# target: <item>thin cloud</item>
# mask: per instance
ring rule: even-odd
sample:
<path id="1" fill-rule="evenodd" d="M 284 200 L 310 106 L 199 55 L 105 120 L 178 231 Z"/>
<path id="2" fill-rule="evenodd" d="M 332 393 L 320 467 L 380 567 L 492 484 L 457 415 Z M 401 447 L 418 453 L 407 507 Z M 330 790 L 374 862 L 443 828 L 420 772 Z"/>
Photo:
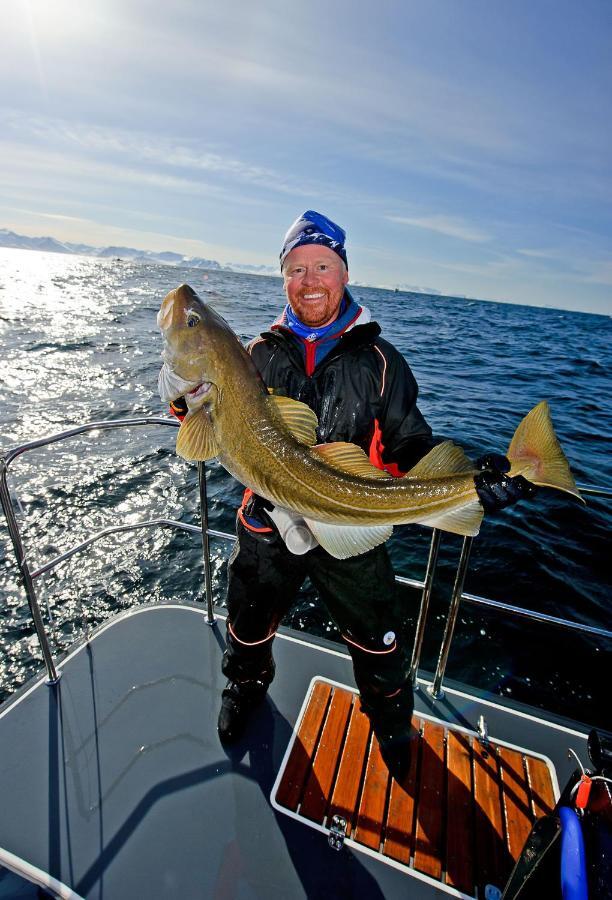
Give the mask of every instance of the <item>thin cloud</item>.
<path id="1" fill-rule="evenodd" d="M 612 261 L 606 253 L 600 254 L 600 258 L 594 258 L 594 252 L 587 256 L 576 252 L 572 253 L 567 249 L 559 248 L 543 250 L 526 248 L 522 248 L 515 251 L 520 255 L 534 260 L 536 265 L 539 261 L 554 268 L 555 273 L 562 271 L 567 279 L 585 284 L 593 284 L 612 285 Z"/>
<path id="2" fill-rule="evenodd" d="M 402 225 L 406 225 L 434 232 L 469 242 L 482 243 L 492 240 L 491 236 L 483 231 L 457 218 L 436 214 L 427 216 L 415 217 L 393 216 L 386 216 L 387 220 Z"/>
<path id="3" fill-rule="evenodd" d="M 521 271 L 521 265 L 520 261 L 507 257 L 500 257 L 500 258 L 480 263 L 456 262 L 447 263 L 445 262 L 438 262 L 435 268 L 477 276 L 493 276 L 498 277 L 512 272 L 516 273 Z"/>
<path id="4" fill-rule="evenodd" d="M 612 286 L 612 261 L 600 264 L 595 267 L 592 272 L 583 279 L 585 283 L 594 284 L 599 284 Z"/>
<path id="5" fill-rule="evenodd" d="M 550 260 L 558 260 L 561 255 L 557 252 L 549 250 L 542 250 L 526 248 L 520 248 L 515 251 L 519 254 L 530 258 Z"/>
<path id="6" fill-rule="evenodd" d="M 5 145 L 5 157 L 0 176 L 0 180 L 9 188 L 13 183 L 14 174 L 22 171 L 29 175 L 28 184 L 31 188 L 37 182 L 48 185 L 48 175 L 55 175 L 60 179 L 74 183 L 77 176 L 89 179 L 95 179 L 98 183 L 113 184 L 119 181 L 128 185 L 142 185 L 184 193 L 211 194 L 222 196 L 226 193 L 216 185 L 208 185 L 200 180 L 187 178 L 161 172 L 149 171 L 108 161 L 100 161 L 74 155 L 69 156 L 59 151 L 52 152 L 45 148 L 28 148 L 18 145 Z"/>
<path id="7" fill-rule="evenodd" d="M 253 165 L 231 156 L 199 149 L 186 143 L 178 143 L 136 132 L 92 126 L 84 123 L 74 123 L 37 116 L 29 117 L 13 112 L 4 116 L 6 127 L 22 140 L 27 136 L 40 140 L 47 147 L 58 144 L 93 154 L 99 159 L 116 157 L 128 160 L 134 165 L 145 162 L 166 169 L 177 169 L 208 172 L 229 177 L 259 187 L 294 196 L 310 196 L 322 194 L 322 188 L 316 184 L 297 185 L 293 180 L 289 182 L 272 169 Z M 171 186 L 173 177 L 178 179 L 176 183 L 180 189 L 182 178 L 160 172 L 156 175 L 150 174 L 146 177 Z"/>

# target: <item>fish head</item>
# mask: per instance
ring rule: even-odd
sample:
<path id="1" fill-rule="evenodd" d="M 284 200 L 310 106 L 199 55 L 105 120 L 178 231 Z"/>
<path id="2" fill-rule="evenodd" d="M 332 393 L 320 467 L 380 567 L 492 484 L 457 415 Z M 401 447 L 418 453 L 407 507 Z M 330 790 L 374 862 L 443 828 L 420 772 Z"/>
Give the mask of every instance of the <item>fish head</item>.
<path id="1" fill-rule="evenodd" d="M 216 394 L 215 386 L 218 370 L 217 360 L 219 352 L 219 332 L 230 328 L 220 315 L 205 303 L 189 285 L 183 284 L 168 293 L 162 302 L 157 318 L 157 323 L 163 335 L 164 344 L 161 356 L 165 364 L 159 379 L 166 383 L 165 399 L 172 400 L 184 395 L 190 410 L 196 409 Z"/>

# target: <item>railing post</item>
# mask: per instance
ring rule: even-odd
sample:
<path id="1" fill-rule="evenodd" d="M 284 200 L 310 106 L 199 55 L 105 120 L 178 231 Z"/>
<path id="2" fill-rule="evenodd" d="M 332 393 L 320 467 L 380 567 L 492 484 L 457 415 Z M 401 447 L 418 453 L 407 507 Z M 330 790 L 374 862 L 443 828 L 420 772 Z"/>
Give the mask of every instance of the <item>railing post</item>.
<path id="1" fill-rule="evenodd" d="M 206 480 L 205 462 L 198 462 L 198 470 L 201 524 L 204 570 L 206 600 L 207 606 L 207 624 L 212 626 L 216 624 L 216 618 L 214 612 L 212 588 L 212 579 L 210 563 L 210 553 L 208 529 L 208 514 Z"/>
<path id="2" fill-rule="evenodd" d="M 410 677 L 413 685 L 417 685 L 417 675 L 420 661 L 429 605 L 436 568 L 441 536 L 440 529 L 433 529 L 431 539 L 424 586 L 422 590 L 420 607 L 410 667 Z"/>
<path id="3" fill-rule="evenodd" d="M 440 699 L 445 695 L 441 687 L 444 675 L 457 618 L 466 575 L 473 537 L 465 537 L 463 543 L 454 585 L 444 633 L 433 683 L 428 691 L 434 699 Z"/>
<path id="4" fill-rule="evenodd" d="M 14 513 L 10 494 L 7 482 L 7 467 L 4 459 L 0 459 L 0 501 L 5 514 L 9 531 L 17 561 L 18 567 L 25 589 L 34 625 L 43 656 L 48 676 L 47 684 L 52 685 L 58 684 L 59 676 L 57 672 L 50 649 L 46 632 L 42 618 L 32 577 L 27 563 L 18 525 Z"/>

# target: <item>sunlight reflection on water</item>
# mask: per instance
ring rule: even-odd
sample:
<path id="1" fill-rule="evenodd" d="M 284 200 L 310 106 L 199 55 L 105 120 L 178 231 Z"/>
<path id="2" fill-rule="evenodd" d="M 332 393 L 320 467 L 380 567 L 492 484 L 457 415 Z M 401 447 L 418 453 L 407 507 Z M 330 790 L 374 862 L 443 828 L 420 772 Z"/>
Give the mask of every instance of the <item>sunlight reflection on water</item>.
<path id="1" fill-rule="evenodd" d="M 280 280 L 26 251 L 0 250 L 0 331 L 3 353 L 2 449 L 85 422 L 165 413 L 156 392 L 161 340 L 154 321 L 163 295 L 186 280 L 211 301 L 245 340 L 269 326 L 283 304 Z M 605 378 L 610 368 L 610 320 L 599 317 L 432 297 L 401 295 L 356 287 L 353 294 L 369 306 L 386 333 L 410 361 L 421 387 L 421 405 L 436 433 L 456 436 L 470 452 L 505 447 L 520 416 L 543 397 L 551 398 L 555 423 L 580 480 L 611 483 L 609 439 L 602 424 L 611 411 Z M 115 524 L 164 516 L 197 525 L 197 471 L 174 455 L 175 429 L 162 427 L 97 432 L 20 457 L 11 468 L 11 479 L 23 511 L 17 511 L 26 549 L 34 567 L 98 530 Z M 485 525 L 472 553 L 467 590 L 607 627 L 607 539 L 611 522 L 609 508 L 597 500 L 584 509 L 541 492 L 533 503 Z M 55 648 L 64 649 L 91 627 L 130 604 L 159 600 L 202 600 L 201 545 L 192 536 L 161 529 L 105 539 L 39 581 L 41 599 L 53 612 Z M 591 643 L 554 637 L 555 659 L 540 648 L 536 655 L 511 624 L 498 622 L 467 608 L 451 656 L 449 674 L 526 700 L 538 684 L 539 698 L 553 709 L 569 694 L 586 703 L 599 661 Z M 2 531 L 0 570 L 0 698 L 31 675 L 40 659 L 23 590 L 17 581 L 6 531 Z M 214 463 L 207 468 L 211 527 L 231 532 L 241 489 Z M 422 577 L 427 554 L 426 529 L 398 529 L 389 544 L 397 570 L 411 577 Z M 425 664 L 434 664 L 459 542 L 445 538 L 440 563 L 442 591 L 434 599 L 433 630 L 425 648 Z M 331 637 L 334 627 L 308 588 L 290 616 L 291 623 Z M 228 544 L 212 541 L 215 599 L 222 600 Z M 410 594 L 407 616 L 414 620 L 415 596 Z"/>

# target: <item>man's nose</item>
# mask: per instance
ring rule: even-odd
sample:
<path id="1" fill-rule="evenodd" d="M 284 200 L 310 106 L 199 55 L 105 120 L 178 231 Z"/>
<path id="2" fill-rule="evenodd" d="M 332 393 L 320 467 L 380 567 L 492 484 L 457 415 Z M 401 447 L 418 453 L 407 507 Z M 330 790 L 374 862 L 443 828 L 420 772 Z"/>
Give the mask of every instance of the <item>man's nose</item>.
<path id="1" fill-rule="evenodd" d="M 314 285 L 317 280 L 317 274 L 315 270 L 308 267 L 305 272 L 303 279 L 303 283 L 307 285 Z"/>

